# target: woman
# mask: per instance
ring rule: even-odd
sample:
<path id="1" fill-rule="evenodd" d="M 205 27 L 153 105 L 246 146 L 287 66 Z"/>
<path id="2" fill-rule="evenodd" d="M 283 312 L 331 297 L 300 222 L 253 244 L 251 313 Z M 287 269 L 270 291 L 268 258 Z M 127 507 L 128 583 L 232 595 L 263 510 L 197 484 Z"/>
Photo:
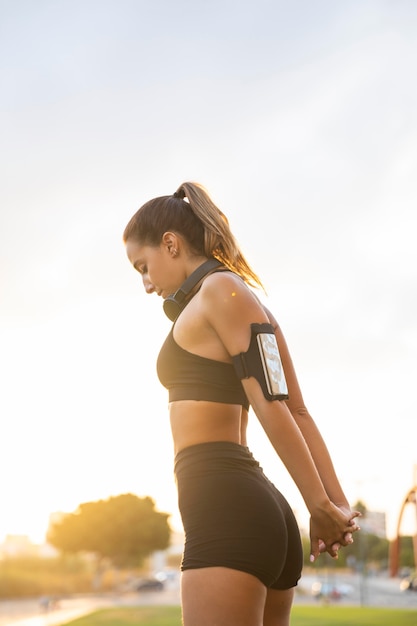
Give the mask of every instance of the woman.
<path id="1" fill-rule="evenodd" d="M 249 287 L 262 287 L 261 281 L 245 260 L 229 228 L 228 221 L 199 184 L 184 182 L 173 195 L 150 200 L 130 219 L 123 236 L 129 261 L 141 275 L 146 292 L 163 296 L 165 311 L 175 322 L 158 358 L 158 376 L 169 392 L 169 412 L 175 452 L 175 468 L 180 510 L 185 532 L 185 545 L 182 566 L 181 599 L 184 626 L 288 626 L 295 587 L 301 574 L 302 552 L 298 528 L 290 507 L 282 495 L 265 476 L 246 446 L 247 411 L 250 404 L 276 451 L 299 488 L 310 514 L 311 561 L 325 551 L 335 558 L 339 548 L 352 542 L 352 533 L 359 529 L 354 519 L 359 513 L 351 510 L 337 478 L 327 448 L 304 404 L 284 337 L 276 321 Z"/>

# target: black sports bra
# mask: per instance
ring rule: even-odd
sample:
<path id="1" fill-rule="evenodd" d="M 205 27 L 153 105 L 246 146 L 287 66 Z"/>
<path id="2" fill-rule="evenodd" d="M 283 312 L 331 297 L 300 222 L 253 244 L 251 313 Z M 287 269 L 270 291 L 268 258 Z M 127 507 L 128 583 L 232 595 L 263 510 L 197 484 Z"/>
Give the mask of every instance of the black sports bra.
<path id="1" fill-rule="evenodd" d="M 248 409 L 249 404 L 241 383 L 235 372 L 233 364 L 212 360 L 186 351 L 177 344 L 173 336 L 174 324 L 160 351 L 157 361 L 157 371 L 158 377 L 163 386 L 169 390 L 169 401 L 188 400 L 203 400 L 229 404 L 239 404 Z"/>

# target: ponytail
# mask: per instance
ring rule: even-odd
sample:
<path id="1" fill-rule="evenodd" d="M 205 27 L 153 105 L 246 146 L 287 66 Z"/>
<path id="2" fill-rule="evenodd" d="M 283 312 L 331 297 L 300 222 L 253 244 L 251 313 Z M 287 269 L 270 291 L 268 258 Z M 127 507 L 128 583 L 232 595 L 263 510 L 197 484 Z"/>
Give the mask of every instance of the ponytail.
<path id="1" fill-rule="evenodd" d="M 204 187 L 196 183 L 184 182 L 173 195 L 159 197 L 145 203 L 135 214 L 126 226 L 123 236 L 123 240 L 133 239 L 141 243 L 156 246 L 160 244 L 164 232 L 169 231 L 175 232 L 183 236 L 192 250 L 199 255 L 216 258 L 229 269 L 238 275 L 250 286 L 263 288 L 261 280 L 251 268 L 243 255 L 235 238 L 230 229 L 228 219 L 213 202 Z"/>
<path id="2" fill-rule="evenodd" d="M 204 255 L 208 257 L 213 256 L 222 262 L 226 267 L 240 276 L 245 282 L 254 287 L 263 287 L 261 280 L 251 268 L 240 249 L 238 244 L 230 228 L 228 220 L 224 213 L 214 204 L 204 187 L 196 183 L 186 182 L 179 187 L 173 196 L 187 198 L 191 208 L 204 227 Z"/>

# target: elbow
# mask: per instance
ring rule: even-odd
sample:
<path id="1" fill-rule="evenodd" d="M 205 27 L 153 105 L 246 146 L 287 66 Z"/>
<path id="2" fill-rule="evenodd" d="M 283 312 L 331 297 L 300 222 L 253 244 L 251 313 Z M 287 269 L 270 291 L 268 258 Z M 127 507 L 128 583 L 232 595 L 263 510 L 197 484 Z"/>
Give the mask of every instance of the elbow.
<path id="1" fill-rule="evenodd" d="M 303 405 L 296 407 L 289 407 L 291 413 L 294 419 L 297 423 L 298 424 L 302 423 L 306 423 L 313 420 L 307 408 Z"/>

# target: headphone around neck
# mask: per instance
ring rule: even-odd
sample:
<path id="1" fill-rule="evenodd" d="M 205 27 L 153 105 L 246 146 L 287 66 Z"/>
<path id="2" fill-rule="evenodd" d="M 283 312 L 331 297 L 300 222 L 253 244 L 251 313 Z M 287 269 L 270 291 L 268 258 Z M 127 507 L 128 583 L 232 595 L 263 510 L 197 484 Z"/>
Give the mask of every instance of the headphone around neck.
<path id="1" fill-rule="evenodd" d="M 214 258 L 210 258 L 195 270 L 184 282 L 174 294 L 168 296 L 163 303 L 163 309 L 168 318 L 172 321 L 175 321 L 186 305 L 186 298 L 198 283 L 209 273 L 213 270 L 222 265 L 220 261 Z"/>

